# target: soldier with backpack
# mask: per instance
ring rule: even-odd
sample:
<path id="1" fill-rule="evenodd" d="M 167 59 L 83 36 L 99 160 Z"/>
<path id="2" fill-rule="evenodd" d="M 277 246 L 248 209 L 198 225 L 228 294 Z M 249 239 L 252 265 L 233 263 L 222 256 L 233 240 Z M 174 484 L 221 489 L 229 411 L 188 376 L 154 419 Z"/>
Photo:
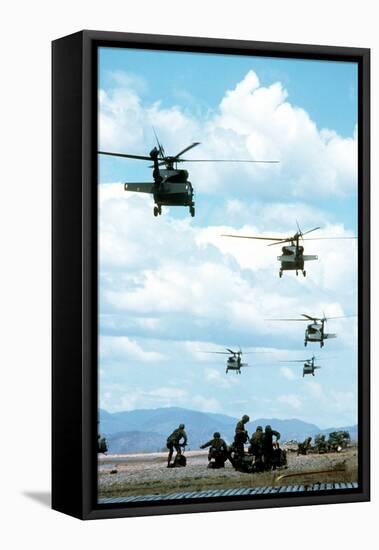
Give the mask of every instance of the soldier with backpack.
<path id="1" fill-rule="evenodd" d="M 175 429 L 172 433 L 167 439 L 166 445 L 169 450 L 167 467 L 172 467 L 171 462 L 172 457 L 174 449 L 176 450 L 176 456 L 173 465 L 180 463 L 180 459 L 183 455 L 182 454 L 181 447 L 185 447 L 187 443 L 187 435 L 185 431 L 185 424 L 180 424 L 177 429 Z M 180 443 L 181 439 L 183 441 Z"/>

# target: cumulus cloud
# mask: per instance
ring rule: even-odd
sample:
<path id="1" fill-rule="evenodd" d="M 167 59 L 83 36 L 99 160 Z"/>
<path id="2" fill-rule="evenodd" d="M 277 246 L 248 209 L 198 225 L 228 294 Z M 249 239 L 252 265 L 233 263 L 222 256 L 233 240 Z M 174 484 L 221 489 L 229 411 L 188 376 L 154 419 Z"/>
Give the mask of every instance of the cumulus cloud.
<path id="1" fill-rule="evenodd" d="M 301 409 L 302 405 L 302 401 L 300 397 L 298 395 L 294 394 L 285 394 L 287 395 L 282 395 L 278 397 L 278 401 L 283 404 L 288 405 L 292 408 L 297 410 Z"/>
<path id="2" fill-rule="evenodd" d="M 294 380 L 296 379 L 296 375 L 293 370 L 289 367 L 281 367 L 280 370 L 281 374 L 288 380 Z"/>
<path id="3" fill-rule="evenodd" d="M 281 416 L 292 414 L 307 420 L 322 403 L 324 417 L 351 418 L 356 408 L 353 392 L 345 387 L 324 390 L 320 382 L 301 378 L 301 371 L 279 365 L 278 360 L 298 357 L 306 323 L 273 323 L 264 319 L 276 317 L 297 317 L 302 313 L 335 316 L 356 313 L 357 243 L 355 239 L 306 241 L 306 254 L 317 254 L 320 260 L 308 263 L 306 279 L 286 272 L 281 280 L 278 276 L 280 247 L 267 247 L 265 242 L 220 237 L 225 233 L 265 236 L 292 235 L 296 230 L 296 218 L 304 230 L 321 225 L 317 237 L 349 237 L 355 235 L 338 219 L 338 202 L 333 210 L 324 206 L 356 192 L 356 163 L 357 133 L 345 139 L 332 130 L 319 128 L 306 111 L 292 104 L 286 90 L 279 81 L 263 87 L 257 75 L 251 70 L 235 87 L 224 94 L 216 110 L 204 115 L 183 110 L 178 106 L 164 107 L 161 102 L 147 102 L 144 95 L 145 83 L 136 76 L 120 73 L 113 75 L 114 87 L 100 91 L 99 139 L 102 150 L 146 154 L 153 143 L 151 125 L 155 128 L 167 151 L 173 154 L 192 141 L 202 141 L 202 145 L 188 154 L 188 158 L 223 158 L 280 159 L 279 165 L 251 164 L 242 165 L 190 164 L 191 179 L 197 192 L 198 215 L 194 220 L 168 207 L 158 219 L 152 217 L 152 196 L 124 192 L 122 183 L 100 183 L 99 204 L 100 313 L 101 404 L 110 411 L 155 406 L 178 406 L 238 414 L 242 401 L 254 411 Z M 207 356 L 202 350 L 239 346 L 271 349 L 272 354 L 262 362 L 277 366 L 278 379 L 270 371 L 247 369 L 240 377 L 225 376 L 224 356 Z M 333 349 L 355 351 L 356 319 L 336 319 L 328 323 L 327 330 L 338 333 L 338 339 L 326 343 Z M 331 383 L 332 370 L 323 369 L 322 374 Z M 350 375 L 356 367 L 351 361 L 344 364 Z M 124 180 L 131 179 L 127 167 Z"/>
<path id="4" fill-rule="evenodd" d="M 192 141 L 202 141 L 201 146 L 187 154 L 187 158 L 229 158 L 260 160 L 280 160 L 280 164 L 190 164 L 192 180 L 202 185 L 202 193 L 212 193 L 228 188 L 232 180 L 234 188 L 250 193 L 273 196 L 278 193 L 290 197 L 308 197 L 310 193 L 320 196 L 342 196 L 355 192 L 357 179 L 357 130 L 348 138 L 340 136 L 331 129 L 319 128 L 304 109 L 291 103 L 286 90 L 279 81 L 267 86 L 262 86 L 256 73 L 250 70 L 234 89 L 226 92 L 217 109 L 203 117 L 192 115 L 177 106 L 165 107 L 158 101 L 151 103 L 142 100 L 139 83 L 134 84 L 132 78 L 124 74 L 129 86 L 122 86 L 116 82 L 113 88 L 100 91 L 99 139 L 101 149 L 146 154 L 146 143 L 153 143 L 152 126 L 156 129 L 168 152 L 172 155 Z M 122 76 L 118 73 L 118 83 L 122 82 Z"/>
<path id="5" fill-rule="evenodd" d="M 356 263 L 356 239 L 339 240 L 336 247 L 330 240 L 307 241 L 307 253 L 319 253 L 319 261 L 311 262 L 307 278 L 295 277 L 293 273 L 285 273 L 283 280 L 279 279 L 276 247 L 268 247 L 260 241 L 222 238 L 222 233 L 233 233 L 267 235 L 254 225 L 247 225 L 238 231 L 227 225 L 202 227 L 192 224 L 190 218 L 176 219 L 168 213 L 157 221 L 151 214 L 149 203 L 143 198 L 125 193 L 119 184 L 101 184 L 99 193 L 101 208 L 100 224 L 101 304 L 102 324 L 110 328 L 122 325 L 113 316 L 134 316 L 135 331 L 159 332 L 169 338 L 178 338 L 184 329 L 188 338 L 199 341 L 205 333 L 212 334 L 222 325 L 222 332 L 229 331 L 232 341 L 237 333 L 245 335 L 244 342 L 248 342 L 249 335 L 284 335 L 301 342 L 306 324 L 272 323 L 263 320 L 278 317 L 297 317 L 302 313 L 333 316 L 355 313 Z M 329 321 L 333 332 L 339 330 L 349 344 L 354 319 Z M 341 225 L 327 223 L 320 232 L 320 236 L 348 236 L 352 234 Z M 286 210 L 286 204 L 276 204 L 276 210 Z M 258 343 L 251 336 L 249 346 Z M 265 220 L 265 212 L 263 208 L 260 219 Z M 189 333 L 188 315 L 192 315 Z"/>

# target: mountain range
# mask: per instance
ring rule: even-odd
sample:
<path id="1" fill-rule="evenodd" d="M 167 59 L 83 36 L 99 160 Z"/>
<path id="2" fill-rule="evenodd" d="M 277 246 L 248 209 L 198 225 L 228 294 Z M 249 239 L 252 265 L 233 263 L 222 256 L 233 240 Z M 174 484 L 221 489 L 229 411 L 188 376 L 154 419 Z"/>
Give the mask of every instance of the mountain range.
<path id="1" fill-rule="evenodd" d="M 197 411 L 176 407 L 165 407 L 156 409 L 142 409 L 112 413 L 107 412 L 103 409 L 99 409 L 100 433 L 107 438 L 109 453 L 152 452 L 166 450 L 166 439 L 180 423 L 185 424 L 188 437 L 188 449 L 197 449 L 203 443 L 210 439 L 215 431 L 221 432 L 221 436 L 229 443 L 233 441 L 235 425 L 238 419 L 227 415 Z M 348 430 L 352 439 L 357 439 L 357 426 L 335 427 L 321 430 L 316 424 L 308 423 L 298 419 L 257 418 L 250 421 L 247 425 L 248 432 L 252 434 L 258 424 L 264 427 L 268 424 L 281 433 L 281 442 L 292 440 L 302 441 L 309 436 L 314 437 L 318 433 L 326 434 L 338 430 Z"/>

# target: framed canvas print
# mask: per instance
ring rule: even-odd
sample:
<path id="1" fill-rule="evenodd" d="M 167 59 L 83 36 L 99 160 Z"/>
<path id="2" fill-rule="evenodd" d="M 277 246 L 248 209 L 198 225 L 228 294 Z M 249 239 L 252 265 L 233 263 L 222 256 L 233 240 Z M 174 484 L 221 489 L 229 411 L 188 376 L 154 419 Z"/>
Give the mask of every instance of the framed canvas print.
<path id="1" fill-rule="evenodd" d="M 85 31 L 53 41 L 53 508 L 83 519 L 365 501 L 369 497 L 369 49 Z"/>

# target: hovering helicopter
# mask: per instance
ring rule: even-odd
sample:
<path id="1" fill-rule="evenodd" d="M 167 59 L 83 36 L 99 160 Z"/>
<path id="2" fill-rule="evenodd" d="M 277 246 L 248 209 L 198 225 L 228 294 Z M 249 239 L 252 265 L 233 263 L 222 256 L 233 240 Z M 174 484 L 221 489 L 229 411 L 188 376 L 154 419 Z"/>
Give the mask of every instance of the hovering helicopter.
<path id="1" fill-rule="evenodd" d="M 211 353 L 229 355 L 226 366 L 226 375 L 229 370 L 236 371 L 237 374 L 241 374 L 241 368 L 246 367 L 252 367 L 246 363 L 242 363 L 242 357 L 243 353 L 240 347 L 239 351 L 234 351 L 228 348 L 225 349 L 228 351 L 207 351 L 203 353 Z M 244 352 L 247 353 L 257 353 L 259 352 L 254 352 Z"/>
<path id="2" fill-rule="evenodd" d="M 187 206 L 192 217 L 196 216 L 195 215 L 194 189 L 190 181 L 188 180 L 189 174 L 187 170 L 177 168 L 177 164 L 185 162 L 217 162 L 262 163 L 276 163 L 280 161 L 269 161 L 225 159 L 185 159 L 181 158 L 182 155 L 200 144 L 200 142 L 195 142 L 185 148 L 175 155 L 171 156 L 166 155 L 163 147 L 155 134 L 158 147 L 154 147 L 147 156 L 99 151 L 99 154 L 148 161 L 153 162 L 153 182 L 124 183 L 124 190 L 138 192 L 153 194 L 155 206 L 153 212 L 155 217 L 162 214 L 162 205 L 169 206 Z M 166 167 L 161 170 L 161 166 Z"/>
<path id="3" fill-rule="evenodd" d="M 248 236 L 225 234 L 221 236 L 228 237 L 276 241 L 267 246 L 272 246 L 285 243 L 290 243 L 282 247 L 282 255 L 278 256 L 277 258 L 281 265 L 279 272 L 279 277 L 282 277 L 284 271 L 295 270 L 298 277 L 298 271 L 300 270 L 305 278 L 306 272 L 304 268 L 305 261 L 318 260 L 318 255 L 304 255 L 304 246 L 300 245 L 298 241 L 311 240 L 338 239 L 350 239 L 356 237 L 330 237 L 308 238 L 304 239 L 304 235 L 308 234 L 321 228 L 318 227 L 302 232 L 299 226 L 298 222 L 296 222 L 298 230 L 292 237 L 284 237 L 280 238 L 274 237 L 268 237 Z"/>
<path id="4" fill-rule="evenodd" d="M 335 338 L 338 336 L 333 333 L 325 333 L 324 324 L 330 319 L 338 319 L 356 316 L 354 315 L 346 316 L 326 317 L 324 314 L 323 318 L 313 317 L 306 314 L 301 314 L 303 318 L 281 319 L 270 319 L 276 321 L 312 321 L 307 326 L 305 332 L 304 346 L 307 346 L 307 342 L 320 342 L 320 347 L 324 347 L 324 340 Z"/>
<path id="5" fill-rule="evenodd" d="M 280 362 L 290 363 L 288 362 L 295 363 L 303 363 L 303 379 L 305 375 L 310 375 L 315 376 L 315 370 L 321 368 L 321 366 L 317 366 L 315 365 L 315 361 L 317 358 L 313 355 L 310 359 L 296 360 L 292 360 L 282 361 Z"/>

